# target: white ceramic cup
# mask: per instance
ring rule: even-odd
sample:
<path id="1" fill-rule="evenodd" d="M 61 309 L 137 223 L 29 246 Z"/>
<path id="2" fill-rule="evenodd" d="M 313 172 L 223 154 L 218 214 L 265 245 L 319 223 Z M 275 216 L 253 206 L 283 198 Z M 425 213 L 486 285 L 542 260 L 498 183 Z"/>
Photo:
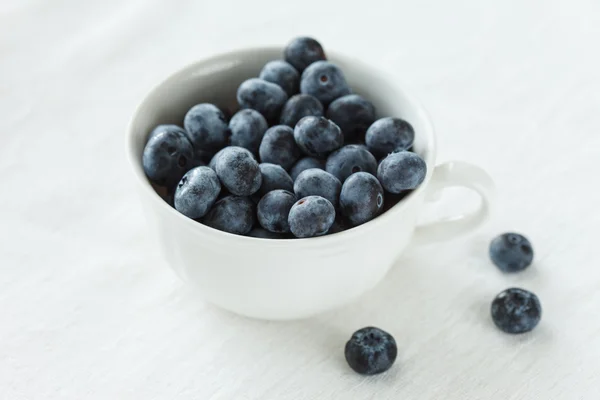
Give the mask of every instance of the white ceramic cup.
<path id="1" fill-rule="evenodd" d="M 356 298 L 379 283 L 411 239 L 424 242 L 448 239 L 472 230 L 485 221 L 489 214 L 494 185 L 490 177 L 480 168 L 461 161 L 435 165 L 436 143 L 432 125 L 423 107 L 380 71 L 357 60 L 328 51 L 328 58 L 341 67 L 352 89 L 374 103 L 379 116 L 392 116 L 404 118 L 412 124 L 416 133 L 414 150 L 424 158 L 429 171 L 422 185 L 392 208 L 375 219 L 358 227 L 332 235 L 306 239 L 267 240 L 234 235 L 210 228 L 184 216 L 167 204 L 153 189 L 144 174 L 141 163 L 143 149 L 149 132 L 158 124 L 173 123 L 180 125 L 187 110 L 195 104 L 209 102 L 235 109 L 235 94 L 240 83 L 249 77 L 256 77 L 265 63 L 282 57 L 283 48 L 253 48 L 215 56 L 193 64 L 176 73 L 157 86 L 143 101 L 135 113 L 128 131 L 128 152 L 145 212 L 152 231 L 156 234 L 167 261 L 180 277 L 194 285 L 206 300 L 225 309 L 250 317 L 275 320 L 303 318 L 340 306 Z M 481 196 L 480 208 L 472 213 L 422 226 L 416 224 L 423 204 L 445 188 L 458 186 L 473 189 Z"/>

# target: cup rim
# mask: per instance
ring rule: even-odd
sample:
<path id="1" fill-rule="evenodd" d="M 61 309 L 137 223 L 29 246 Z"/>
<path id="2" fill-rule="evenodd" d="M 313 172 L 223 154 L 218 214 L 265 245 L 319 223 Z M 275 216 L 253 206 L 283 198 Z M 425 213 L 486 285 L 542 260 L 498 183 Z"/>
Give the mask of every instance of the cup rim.
<path id="1" fill-rule="evenodd" d="M 283 46 L 263 46 L 259 47 L 242 48 L 216 54 L 188 64 L 171 74 L 154 86 L 143 97 L 136 107 L 127 127 L 126 139 L 127 157 L 134 173 L 137 183 L 141 186 L 145 196 L 147 196 L 169 215 L 179 220 L 188 230 L 201 231 L 218 239 L 233 241 L 240 245 L 293 246 L 324 246 L 365 234 L 379 227 L 394 218 L 412 203 L 424 192 L 431 178 L 435 164 L 437 146 L 433 123 L 428 113 L 421 103 L 413 94 L 406 90 L 396 78 L 378 68 L 368 64 L 354 57 L 335 51 L 327 50 L 327 57 L 334 60 L 338 59 L 357 66 L 360 70 L 367 70 L 380 76 L 395 92 L 402 93 L 414 107 L 421 116 L 425 127 L 423 134 L 427 135 L 428 155 L 426 160 L 427 170 L 426 177 L 419 187 L 413 190 L 390 209 L 364 224 L 334 234 L 308 238 L 293 238 L 271 239 L 258 238 L 228 233 L 202 224 L 182 214 L 168 204 L 154 189 L 145 175 L 138 155 L 135 150 L 135 141 L 133 131 L 134 125 L 147 101 L 164 86 L 183 77 L 187 76 L 205 65 L 216 64 L 236 56 L 255 54 L 261 52 L 283 51 Z"/>

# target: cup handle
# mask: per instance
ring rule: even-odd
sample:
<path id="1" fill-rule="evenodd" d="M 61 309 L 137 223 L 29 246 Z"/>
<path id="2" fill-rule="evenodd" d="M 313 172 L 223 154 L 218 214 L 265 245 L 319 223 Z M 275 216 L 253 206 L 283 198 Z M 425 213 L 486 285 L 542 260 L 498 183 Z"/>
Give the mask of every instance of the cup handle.
<path id="1" fill-rule="evenodd" d="M 465 162 L 455 161 L 441 164 L 435 167 L 433 174 L 425 195 L 425 201 L 433 201 L 438 199 L 443 189 L 451 187 L 464 187 L 476 191 L 481 199 L 480 207 L 472 213 L 464 214 L 442 219 L 438 221 L 417 226 L 413 240 L 417 244 L 424 244 L 446 240 L 465 234 L 479 227 L 489 218 L 495 193 L 495 185 L 489 174 L 479 167 Z"/>

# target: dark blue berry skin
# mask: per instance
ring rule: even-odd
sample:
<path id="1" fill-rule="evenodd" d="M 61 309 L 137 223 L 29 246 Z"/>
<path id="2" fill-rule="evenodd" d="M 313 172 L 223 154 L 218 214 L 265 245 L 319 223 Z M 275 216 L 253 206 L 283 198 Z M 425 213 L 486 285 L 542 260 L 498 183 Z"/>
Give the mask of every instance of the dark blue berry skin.
<path id="1" fill-rule="evenodd" d="M 240 235 L 245 235 L 249 233 L 255 222 L 255 208 L 254 203 L 247 197 L 231 196 L 227 196 L 217 201 L 206 215 L 202 221 L 206 225 L 219 230 Z"/>
<path id="2" fill-rule="evenodd" d="M 194 162 L 195 166 L 203 166 L 209 164 L 214 154 L 213 152 L 204 150 L 203 149 L 195 148 L 194 151 Z"/>
<path id="3" fill-rule="evenodd" d="M 256 154 L 258 153 L 258 149 L 265 133 L 268 128 L 268 124 L 264 117 L 257 111 L 250 109 L 244 109 L 236 113 L 231 119 L 229 123 L 229 128 L 231 133 L 230 142 L 231 146 L 236 146 L 243 147 Z"/>
<path id="4" fill-rule="evenodd" d="M 298 121 L 304 117 L 309 116 L 317 116 L 319 117 L 324 115 L 324 109 L 319 100 L 312 96 L 307 94 L 298 94 L 291 97 L 285 104 L 281 112 L 280 120 L 280 124 L 287 125 L 294 128 Z"/>
<path id="5" fill-rule="evenodd" d="M 336 218 L 336 214 L 334 206 L 325 198 L 318 196 L 308 196 L 297 201 L 290 210 L 288 220 L 291 232 L 295 237 L 302 238 L 307 238 L 325 235 L 329 230 Z"/>
<path id="6" fill-rule="evenodd" d="M 187 136 L 185 130 L 181 127 L 177 125 L 171 124 L 162 124 L 155 127 L 148 136 L 147 141 L 148 142 L 149 141 L 155 136 L 164 131 L 174 131 L 178 132 Z"/>
<path id="7" fill-rule="evenodd" d="M 412 126 L 408 122 L 398 118 L 386 117 L 375 121 L 368 129 L 365 136 L 366 144 L 368 148 L 377 158 L 381 158 L 391 153 L 409 149 L 413 143 L 415 134 Z"/>
<path id="8" fill-rule="evenodd" d="M 227 148 L 227 147 L 225 148 L 220 150 L 211 158 L 208 166 L 212 169 L 216 171 L 216 163 L 219 158 Z"/>
<path id="9" fill-rule="evenodd" d="M 504 272 L 516 272 L 521 271 L 530 266 L 533 260 L 534 254 L 532 246 L 529 240 L 525 237 L 517 233 L 505 233 L 493 239 L 489 248 L 489 255 L 495 265 Z"/>
<path id="10" fill-rule="evenodd" d="M 314 168 L 325 170 L 325 160 L 320 159 L 312 157 L 304 157 L 294 164 L 290 171 L 290 175 L 295 182 L 300 173 L 307 169 Z"/>
<path id="11" fill-rule="evenodd" d="M 227 121 L 223 113 L 219 108 L 212 104 L 202 103 L 191 108 L 184 117 L 184 126 L 188 136 L 194 147 L 200 149 L 207 151 L 217 151 L 222 148 L 227 144 L 229 137 L 229 131 Z"/>
<path id="12" fill-rule="evenodd" d="M 300 149 L 297 145 L 294 138 L 294 132 L 290 127 L 283 125 L 277 125 L 268 129 L 264 136 L 259 149 L 259 153 L 261 162 L 281 165 L 285 170 L 289 170 L 294 163 L 301 157 L 302 153 Z"/>
<path id="13" fill-rule="evenodd" d="M 528 332 L 534 329 L 538 324 L 541 318 L 542 310 L 540 302 L 536 295 L 526 290 L 517 288 L 509 288 L 496 296 L 491 305 L 491 313 L 493 321 L 498 328 L 507 333 L 514 334 L 518 334 Z"/>
<path id="14" fill-rule="evenodd" d="M 351 174 L 358 172 L 366 172 L 376 176 L 377 170 L 377 161 L 373 155 L 362 145 L 347 145 L 329 155 L 326 164 L 326 170 L 338 178 L 343 183 Z"/>
<path id="15" fill-rule="evenodd" d="M 179 127 L 168 125 L 162 125 L 160 131 L 158 128 L 153 131 L 144 149 L 142 157 L 142 163 L 144 171 L 149 180 L 158 185 L 165 186 L 169 188 L 173 188 L 185 173 L 189 169 L 193 166 L 194 150 L 192 145 Z"/>
<path id="16" fill-rule="evenodd" d="M 257 210 L 258 221 L 263 228 L 271 232 L 278 233 L 286 233 L 290 232 L 290 227 L 288 221 L 288 216 L 291 208 L 297 200 L 296 196 L 291 192 L 278 189 L 267 193 L 258 203 Z"/>
<path id="17" fill-rule="evenodd" d="M 301 72 L 313 62 L 321 60 L 326 60 L 326 56 L 322 47 L 315 39 L 308 37 L 298 37 L 291 41 L 284 50 L 284 56 L 285 60 L 294 67 L 297 71 Z"/>
<path id="18" fill-rule="evenodd" d="M 339 127 L 331 121 L 323 117 L 308 116 L 301 119 L 296 125 L 294 129 L 294 137 L 297 144 L 306 154 L 310 156 L 323 158 L 343 145 L 343 135 Z"/>
<path id="19" fill-rule="evenodd" d="M 259 78 L 278 85 L 285 91 L 288 96 L 292 96 L 299 92 L 299 87 L 300 73 L 290 64 L 282 60 L 277 60 L 266 63 L 260 73 Z"/>
<path id="20" fill-rule="evenodd" d="M 177 186 L 174 197 L 174 205 L 177 210 L 183 214 L 193 219 L 202 218 L 212 206 L 219 195 L 221 188 L 220 182 L 215 172 L 208 167 L 200 166 L 189 170 L 183 177 Z"/>
<path id="21" fill-rule="evenodd" d="M 342 217 L 338 215 L 330 228 L 328 232 L 328 234 L 332 234 L 341 232 L 350 228 L 352 227 L 347 225 L 349 224 Z"/>
<path id="22" fill-rule="evenodd" d="M 320 196 L 330 201 L 335 206 L 337 206 L 342 185 L 339 179 L 327 172 L 320 169 L 307 169 L 298 176 L 294 183 L 294 192 L 299 199 L 313 195 L 316 196 Z"/>
<path id="23" fill-rule="evenodd" d="M 254 109 L 263 115 L 267 121 L 271 123 L 279 120 L 280 113 L 283 106 L 286 102 L 288 97 L 284 90 L 279 85 L 257 78 L 252 78 L 243 82 L 239 87 L 237 91 L 237 100 L 241 108 L 246 109 Z"/>
<path id="24" fill-rule="evenodd" d="M 300 93 L 309 94 L 315 97 L 325 106 L 329 105 L 333 101 L 340 97 L 350 94 L 351 90 L 347 83 L 342 71 L 333 63 L 326 61 L 317 61 L 305 69 L 301 76 L 300 87 Z"/>
<path id="25" fill-rule="evenodd" d="M 268 163 L 261 163 L 259 166 L 262 176 L 262 184 L 258 192 L 261 197 L 265 195 L 269 192 L 278 189 L 286 190 L 292 192 L 294 187 L 294 182 L 287 172 L 280 165 Z"/>
<path id="26" fill-rule="evenodd" d="M 388 333 L 378 328 L 370 327 L 366 327 L 355 332 L 345 346 L 345 357 L 349 365 L 355 372 L 365 375 L 375 375 L 387 371 L 393 364 L 397 357 L 397 346 L 394 338 Z"/>
<path id="27" fill-rule="evenodd" d="M 288 234 L 284 234 L 271 232 L 261 227 L 254 227 L 248 234 L 248 236 L 256 238 L 265 239 L 287 239 L 294 238 Z"/>
<path id="28" fill-rule="evenodd" d="M 350 143 L 356 141 L 364 141 L 365 136 L 367 129 L 376 121 L 376 112 L 373 104 L 361 96 L 354 94 L 350 94 L 337 99 L 330 104 L 327 111 L 327 118 L 336 123 L 341 129 L 344 135 L 345 142 Z"/>
<path id="29" fill-rule="evenodd" d="M 382 211 L 384 200 L 384 194 L 383 189 L 376 177 L 366 172 L 358 172 L 353 174 L 343 183 L 340 195 L 340 208 L 342 213 L 352 225 L 356 226 L 369 221 L 376 217 Z"/>
<path id="30" fill-rule="evenodd" d="M 233 194 L 239 196 L 249 196 L 258 191 L 262 183 L 262 176 L 260 170 L 259 165 L 250 152 L 246 149 L 239 147 L 231 146 L 226 148 L 216 160 L 216 172 L 223 185 Z"/>
<path id="31" fill-rule="evenodd" d="M 415 153 L 404 151 L 396 153 L 392 153 L 382 160 L 377 169 L 377 176 L 383 187 L 390 193 L 398 194 L 404 191 L 414 189 L 422 183 L 427 173 L 427 166 L 424 160 L 420 156 Z"/>

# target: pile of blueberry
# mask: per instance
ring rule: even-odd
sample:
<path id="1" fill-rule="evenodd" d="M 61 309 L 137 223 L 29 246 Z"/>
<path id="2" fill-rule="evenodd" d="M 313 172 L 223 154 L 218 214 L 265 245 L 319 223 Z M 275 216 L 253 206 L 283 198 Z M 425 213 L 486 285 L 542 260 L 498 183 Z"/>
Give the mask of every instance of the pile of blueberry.
<path id="1" fill-rule="evenodd" d="M 143 168 L 150 181 L 165 188 L 172 198 L 172 204 L 179 212 L 208 226 L 230 233 L 268 239 L 297 237 L 306 238 L 335 233 L 368 222 L 390 207 L 424 180 L 427 170 L 424 160 L 412 150 L 415 133 L 410 123 L 399 118 L 387 117 L 377 119 L 374 105 L 368 100 L 352 92 L 340 68 L 327 60 L 321 45 L 313 38 L 302 37 L 294 40 L 284 49 L 283 60 L 269 61 L 260 72 L 259 77 L 245 80 L 236 91 L 240 110 L 228 121 L 223 111 L 215 105 L 206 103 L 195 105 L 184 115 L 183 128 L 175 125 L 159 125 L 150 134 L 143 153 Z"/>

